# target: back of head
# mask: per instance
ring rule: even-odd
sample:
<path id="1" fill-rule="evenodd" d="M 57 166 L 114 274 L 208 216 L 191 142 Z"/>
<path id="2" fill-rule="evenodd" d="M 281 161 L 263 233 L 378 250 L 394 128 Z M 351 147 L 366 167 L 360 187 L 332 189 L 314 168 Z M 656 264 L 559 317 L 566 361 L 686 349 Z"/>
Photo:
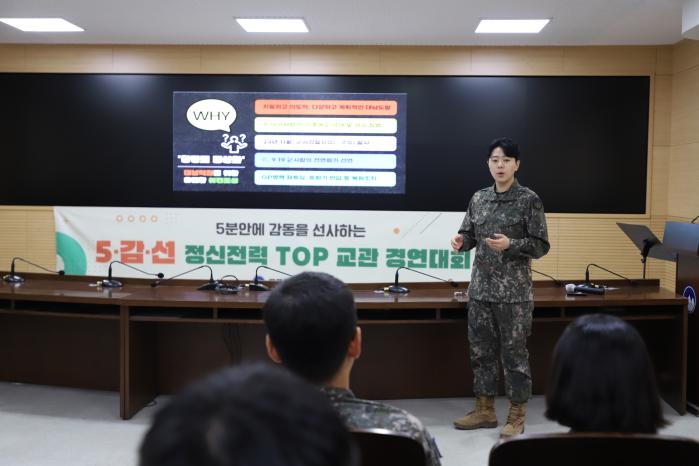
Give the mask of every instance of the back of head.
<path id="1" fill-rule="evenodd" d="M 354 465 L 356 456 L 351 439 L 343 423 L 324 395 L 319 390 L 280 368 L 261 365 L 224 370 L 193 384 L 172 399 L 156 416 L 140 447 L 140 466 L 317 466 Z"/>
<path id="2" fill-rule="evenodd" d="M 263 308 L 263 316 L 269 337 L 284 365 L 313 383 L 324 383 L 333 377 L 343 364 L 350 344 L 354 336 L 357 324 L 357 314 L 352 292 L 344 283 L 329 274 L 314 272 L 305 272 L 284 281 L 273 290 Z"/>
<path id="3" fill-rule="evenodd" d="M 665 424 L 663 417 L 653 369 L 646 347 L 639 333 L 630 325 L 617 317 L 601 314 L 581 316 L 568 326 L 559 340 L 554 352 L 553 365 L 546 398 L 546 416 L 578 432 L 603 432 L 654 433 Z"/>

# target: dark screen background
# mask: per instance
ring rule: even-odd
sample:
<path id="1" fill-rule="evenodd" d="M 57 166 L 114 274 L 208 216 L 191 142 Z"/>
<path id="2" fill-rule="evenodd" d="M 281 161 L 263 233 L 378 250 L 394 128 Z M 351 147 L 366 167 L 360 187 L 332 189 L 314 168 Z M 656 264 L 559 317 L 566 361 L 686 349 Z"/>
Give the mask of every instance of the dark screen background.
<path id="1" fill-rule="evenodd" d="M 540 194 L 547 212 L 597 213 L 645 213 L 649 105 L 649 77 L 473 77 L 349 76 L 102 75 L 98 74 L 7 74 L 0 74 L 3 122 L 0 127 L 3 168 L 0 172 L 0 204 L 41 205 L 394 210 L 462 211 L 474 191 L 493 183 L 486 165 L 488 142 L 497 137 L 508 136 L 519 143 L 522 154 L 519 181 Z M 406 194 L 346 194 L 179 192 L 172 191 L 172 93 L 176 91 L 407 93 Z"/>

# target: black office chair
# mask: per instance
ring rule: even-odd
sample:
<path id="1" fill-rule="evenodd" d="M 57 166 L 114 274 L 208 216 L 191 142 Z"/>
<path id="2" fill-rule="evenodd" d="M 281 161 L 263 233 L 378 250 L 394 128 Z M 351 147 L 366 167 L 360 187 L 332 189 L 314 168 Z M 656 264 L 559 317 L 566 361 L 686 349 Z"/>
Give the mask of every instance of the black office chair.
<path id="1" fill-rule="evenodd" d="M 575 434 L 543 434 L 521 435 L 496 443 L 489 454 L 489 466 L 649 466 L 699 466 L 699 442 L 686 438 L 661 435 L 602 433 L 577 433 Z"/>
<path id="2" fill-rule="evenodd" d="M 424 448 L 420 442 L 404 434 L 384 429 L 374 428 L 370 429 L 349 429 L 359 448 L 362 466 L 426 466 L 426 459 Z"/>

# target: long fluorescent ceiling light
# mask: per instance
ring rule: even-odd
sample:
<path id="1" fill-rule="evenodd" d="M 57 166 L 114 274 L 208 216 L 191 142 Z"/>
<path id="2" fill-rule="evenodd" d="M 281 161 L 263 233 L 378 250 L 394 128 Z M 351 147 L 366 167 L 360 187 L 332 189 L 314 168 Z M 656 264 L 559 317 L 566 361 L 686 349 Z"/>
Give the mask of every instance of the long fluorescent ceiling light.
<path id="1" fill-rule="evenodd" d="M 0 18 L 0 22 L 2 22 L 25 32 L 83 32 L 83 29 L 69 22 L 62 18 Z"/>
<path id="2" fill-rule="evenodd" d="M 538 33 L 549 23 L 550 19 L 506 20 L 493 20 L 483 19 L 479 24 L 475 31 L 477 33 Z"/>
<path id="3" fill-rule="evenodd" d="M 309 31 L 303 19 L 291 19 L 269 18 L 236 18 L 236 20 L 246 32 L 287 33 L 306 33 Z"/>

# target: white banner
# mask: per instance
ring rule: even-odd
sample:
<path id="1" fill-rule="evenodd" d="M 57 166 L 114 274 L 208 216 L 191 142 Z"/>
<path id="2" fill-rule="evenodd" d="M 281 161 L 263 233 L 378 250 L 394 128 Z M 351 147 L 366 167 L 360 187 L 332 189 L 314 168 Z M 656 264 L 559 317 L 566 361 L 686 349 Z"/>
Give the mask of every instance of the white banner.
<path id="1" fill-rule="evenodd" d="M 161 272 L 169 277 L 200 265 L 211 265 L 217 278 L 231 273 L 245 281 L 253 279 L 256 267 L 264 265 L 292 274 L 312 270 L 330 273 L 349 283 L 366 282 L 391 283 L 396 267 L 407 266 L 435 276 L 460 282 L 470 280 L 471 264 L 470 253 L 452 253 L 449 244 L 463 217 L 462 213 L 446 212 L 288 210 L 78 207 L 55 207 L 56 242 L 59 267 L 65 268 L 67 274 L 106 276 L 109 262 L 118 260 L 153 273 Z M 127 267 L 114 265 L 113 276 L 146 277 Z M 400 281 L 433 281 L 430 277 L 403 270 Z M 284 279 L 283 275 L 263 269 L 258 273 L 262 279 Z M 208 278 L 208 271 L 203 269 L 181 278 Z"/>

